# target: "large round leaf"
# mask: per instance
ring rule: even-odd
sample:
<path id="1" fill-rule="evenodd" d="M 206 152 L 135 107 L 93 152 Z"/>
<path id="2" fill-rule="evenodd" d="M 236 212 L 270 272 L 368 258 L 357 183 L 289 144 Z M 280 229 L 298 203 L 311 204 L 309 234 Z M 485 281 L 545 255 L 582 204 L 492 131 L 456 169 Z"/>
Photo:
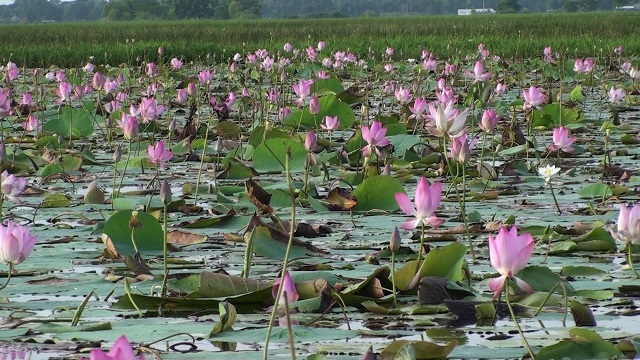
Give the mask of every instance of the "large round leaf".
<path id="1" fill-rule="evenodd" d="M 285 171 L 285 159 L 287 150 L 290 149 L 291 152 L 290 167 L 291 172 L 304 170 L 307 152 L 302 144 L 292 139 L 280 138 L 275 138 L 267 140 L 256 148 L 253 158 L 253 165 L 255 170 L 259 172 Z"/>
<path id="2" fill-rule="evenodd" d="M 320 109 L 319 113 L 315 115 L 310 113 L 308 106 L 301 110 L 293 110 L 285 120 L 285 125 L 295 127 L 301 124 L 311 128 L 319 128 L 324 119 L 325 116 L 338 116 L 340 123 L 339 127 L 342 129 L 349 128 L 354 124 L 355 118 L 355 114 L 349 105 L 341 101 L 334 94 L 327 94 L 318 98 L 319 100 Z"/>
<path id="3" fill-rule="evenodd" d="M 91 115 L 87 110 L 68 107 L 63 107 L 60 113 L 52 115 L 46 122 L 43 129 L 46 131 L 55 133 L 67 137 L 71 134 L 75 138 L 85 137 L 90 136 L 93 132 L 93 121 Z"/>
<path id="4" fill-rule="evenodd" d="M 404 188 L 400 182 L 394 177 L 386 175 L 377 175 L 366 178 L 352 193 L 357 198 L 358 203 L 354 210 L 359 211 L 366 211 L 376 209 L 391 211 L 397 210 L 399 207 L 394 196 L 396 192 L 405 192 Z"/>
<path id="5" fill-rule="evenodd" d="M 105 225 L 103 231 L 111 240 L 118 253 L 122 255 L 134 255 L 135 251 L 131 237 L 132 232 L 129 228 L 129 222 L 131 218 L 132 210 L 124 210 L 118 212 L 111 216 Z M 146 212 L 138 211 L 137 217 L 143 228 L 135 228 L 134 239 L 138 250 L 142 253 L 145 251 L 161 251 L 163 248 L 163 230 L 158 220 L 154 217 Z"/>

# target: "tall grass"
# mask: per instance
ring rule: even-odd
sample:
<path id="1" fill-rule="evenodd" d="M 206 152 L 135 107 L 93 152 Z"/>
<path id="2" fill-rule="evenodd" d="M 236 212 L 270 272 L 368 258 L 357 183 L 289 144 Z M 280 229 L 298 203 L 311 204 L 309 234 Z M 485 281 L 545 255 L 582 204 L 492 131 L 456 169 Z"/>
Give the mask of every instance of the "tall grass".
<path id="1" fill-rule="evenodd" d="M 557 51 L 567 52 L 572 56 L 592 56 L 600 50 L 610 52 L 612 47 L 622 44 L 628 53 L 640 54 L 640 17 L 633 13 L 585 13 L 581 14 L 539 14 L 472 16 L 467 17 L 449 16 L 368 19 L 364 18 L 292 20 L 209 21 L 150 22 L 14 25 L 0 26 L 0 58 L 4 63 L 10 58 L 15 62 L 29 66 L 47 67 L 53 64 L 63 67 L 78 66 L 87 62 L 89 56 L 95 56 L 95 63 L 116 65 L 136 60 L 156 59 L 157 46 L 163 46 L 168 57 L 176 56 L 188 61 L 198 61 L 215 55 L 216 60 L 227 59 L 237 52 L 264 48 L 273 52 L 280 51 L 286 41 L 297 47 L 315 44 L 319 40 L 325 40 L 331 49 L 349 50 L 361 56 L 366 55 L 371 47 L 377 54 L 389 45 L 405 57 L 418 57 L 424 47 L 440 57 L 453 56 L 457 50 L 466 53 L 473 51 L 481 41 L 495 54 L 510 58 L 521 58 L 539 56 L 544 46 L 551 46 Z"/>

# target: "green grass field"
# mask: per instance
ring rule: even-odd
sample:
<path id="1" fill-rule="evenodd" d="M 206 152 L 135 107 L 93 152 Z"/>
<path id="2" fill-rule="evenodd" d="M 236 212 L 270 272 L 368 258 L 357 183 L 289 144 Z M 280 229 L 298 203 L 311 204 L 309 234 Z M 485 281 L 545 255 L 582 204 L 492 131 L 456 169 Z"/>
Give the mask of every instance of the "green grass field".
<path id="1" fill-rule="evenodd" d="M 585 13 L 580 14 L 540 14 L 473 16 L 469 17 L 443 16 L 396 18 L 366 18 L 291 20 L 151 22 L 15 25 L 0 26 L 0 58 L 4 64 L 10 59 L 20 65 L 44 67 L 55 65 L 63 67 L 81 66 L 93 55 L 97 64 L 109 64 L 132 63 L 138 58 L 142 60 L 155 60 L 157 47 L 164 46 L 166 57 L 180 57 L 187 61 L 201 61 L 227 59 L 237 52 L 251 51 L 261 47 L 274 52 L 280 50 L 286 41 L 298 48 L 324 39 L 329 49 L 352 51 L 358 55 L 366 55 L 370 47 L 376 54 L 390 46 L 396 48 L 396 54 L 405 58 L 417 57 L 425 47 L 441 58 L 452 58 L 472 52 L 481 41 L 496 54 L 509 58 L 525 58 L 540 55 L 543 48 L 548 45 L 568 56 L 608 56 L 614 46 L 622 44 L 627 54 L 640 54 L 640 16 L 634 13 Z"/>

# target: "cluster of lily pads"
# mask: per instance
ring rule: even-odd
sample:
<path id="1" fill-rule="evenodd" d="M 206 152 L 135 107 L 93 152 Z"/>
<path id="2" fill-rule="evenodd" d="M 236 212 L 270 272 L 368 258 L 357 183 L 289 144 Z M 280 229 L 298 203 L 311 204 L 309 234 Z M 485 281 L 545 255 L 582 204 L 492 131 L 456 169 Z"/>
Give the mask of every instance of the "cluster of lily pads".
<path id="1" fill-rule="evenodd" d="M 601 180 L 579 190 L 585 198 L 602 199 L 634 193 L 623 185 L 633 171 L 615 164 L 616 144 L 637 142 L 621 119 L 638 101 L 638 62 L 624 56 L 622 46 L 599 58 L 570 59 L 547 48 L 515 74 L 509 71 L 517 62 L 494 55 L 481 43 L 477 53 L 444 60 L 424 49 L 418 59 L 399 58 L 391 47 L 362 59 L 347 51 L 329 52 L 323 41 L 301 49 L 285 43 L 280 54 L 259 50 L 235 55 L 224 64 L 183 64 L 179 57 L 168 58 L 161 47 L 155 60 L 118 66 L 88 64 L 76 69 L 22 69 L 11 62 L 1 69 L 0 114 L 3 126 L 1 152 L 3 197 L 0 201 L 0 262 L 9 265 L 3 290 L 32 251 L 46 231 L 28 228 L 37 221 L 22 215 L 20 207 L 1 212 L 4 199 L 18 204 L 27 196 L 39 195 L 38 185 L 53 180 L 91 179 L 82 201 L 109 215 L 94 228 L 105 247 L 99 262 L 119 266 L 116 309 L 162 315 L 206 308 L 221 315 L 208 337 L 212 341 L 233 329 L 238 315 L 254 312 L 270 314 L 262 348 L 267 358 L 273 326 L 285 327 L 292 358 L 297 355 L 295 329 L 314 326 L 304 314 L 324 315 L 355 308 L 377 314 L 411 314 L 413 306 L 434 306 L 462 322 L 511 316 L 530 358 L 553 358 L 580 350 L 592 355 L 622 356 L 636 349 L 610 343 L 594 332 L 574 329 L 570 339 L 545 347 L 530 346 L 516 318 L 544 310 L 546 305 L 565 305 L 572 296 L 570 310 L 578 327 L 594 318 L 590 309 L 579 301 L 611 298 L 610 293 L 578 290 L 541 263 L 528 267 L 536 248 L 547 256 L 582 250 L 616 252 L 615 238 L 627 249 L 627 266 L 633 270 L 633 246 L 640 244 L 640 205 L 620 207 L 617 226 L 605 222 L 568 229 L 556 226 L 554 211 L 560 216 L 584 211 L 581 207 L 559 201 L 555 193 L 566 191 L 558 176 L 575 174 L 575 156 L 600 156 L 591 166 Z M 366 279 L 305 270 L 319 267 L 343 248 L 322 239 L 360 226 L 360 219 L 383 214 L 405 230 L 388 227 L 366 259 L 377 266 Z M 541 179 L 537 193 L 548 193 L 554 202 L 541 204 L 546 225 L 526 231 L 527 214 L 487 220 L 477 208 L 497 206 L 496 199 L 516 193 L 523 179 Z M 212 241 L 244 244 L 240 269 L 185 271 L 169 252 Z M 381 350 L 382 356 L 445 357 L 456 349 L 456 341 L 443 345 L 424 340 L 396 340 Z M 109 353 L 91 350 L 90 359 L 136 359 L 130 343 L 123 336 Z M 49 194 L 36 208 L 53 208 L 71 205 L 71 195 Z M 597 125 L 601 129 L 602 148 L 576 137 Z M 237 224 L 238 231 L 220 235 L 210 229 Z M 619 212 L 611 202 L 593 213 Z M 474 267 L 491 264 L 491 273 L 479 275 Z M 343 221 L 331 227 L 328 214 L 337 214 Z M 403 222 L 392 215 L 398 209 L 410 217 Z M 109 167 L 97 173 L 83 171 L 87 166 Z M 76 310 L 78 320 L 92 294 Z M 99 151 L 113 156 L 110 160 L 95 157 Z M 200 229 L 204 237 L 178 228 Z M 151 284 L 148 294 L 133 290 Z M 374 359 L 373 346 L 362 357 Z M 433 240 L 449 242 L 444 246 L 434 246 Z M 34 175 L 41 181 L 26 183 Z"/>

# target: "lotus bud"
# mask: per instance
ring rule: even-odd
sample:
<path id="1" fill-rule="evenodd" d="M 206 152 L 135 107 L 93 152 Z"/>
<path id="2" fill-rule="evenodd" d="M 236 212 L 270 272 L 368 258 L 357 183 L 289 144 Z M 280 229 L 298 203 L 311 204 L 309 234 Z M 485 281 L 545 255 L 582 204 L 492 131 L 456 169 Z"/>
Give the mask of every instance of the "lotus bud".
<path id="1" fill-rule="evenodd" d="M 391 175 L 391 166 L 389 162 L 387 162 L 383 169 L 382 175 Z"/>
<path id="2" fill-rule="evenodd" d="M 94 180 L 94 181 L 90 183 L 88 187 L 84 196 L 84 200 L 85 204 L 103 204 L 105 199 L 105 195 L 103 191 L 98 187 L 98 180 Z"/>
<path id="3" fill-rule="evenodd" d="M 166 179 L 164 179 L 161 186 L 160 191 L 160 197 L 164 205 L 170 204 L 172 196 L 170 185 Z"/>
<path id="4" fill-rule="evenodd" d="M 320 106 L 319 101 L 317 96 L 313 96 L 310 101 L 309 108 L 311 114 L 315 115 L 319 113 L 320 111 Z"/>
<path id="5" fill-rule="evenodd" d="M 390 239 L 390 243 L 389 245 L 390 251 L 394 253 L 398 251 L 400 247 L 401 243 L 401 237 L 399 233 L 399 231 L 397 227 L 396 228 L 395 226 Z"/>
<path id="6" fill-rule="evenodd" d="M 114 150 L 113 157 L 113 159 L 115 163 L 119 162 L 121 159 L 121 151 L 122 153 L 121 146 L 118 144 L 117 144 Z"/>
<path id="7" fill-rule="evenodd" d="M 317 145 L 317 141 L 315 132 L 311 130 L 307 132 L 305 142 L 305 149 L 310 152 L 314 151 Z"/>
<path id="8" fill-rule="evenodd" d="M 194 96 L 196 93 L 197 89 L 194 82 L 190 82 L 187 87 L 187 92 L 190 96 Z"/>

